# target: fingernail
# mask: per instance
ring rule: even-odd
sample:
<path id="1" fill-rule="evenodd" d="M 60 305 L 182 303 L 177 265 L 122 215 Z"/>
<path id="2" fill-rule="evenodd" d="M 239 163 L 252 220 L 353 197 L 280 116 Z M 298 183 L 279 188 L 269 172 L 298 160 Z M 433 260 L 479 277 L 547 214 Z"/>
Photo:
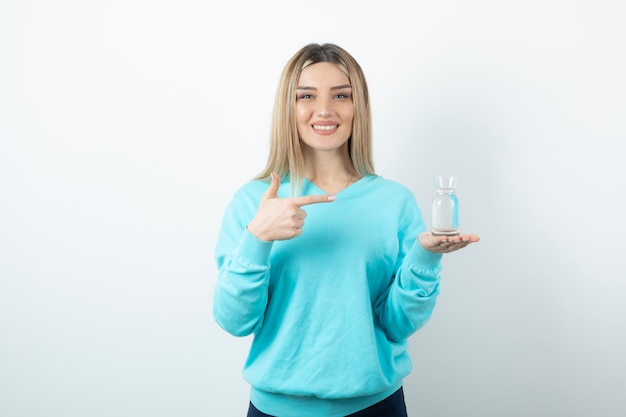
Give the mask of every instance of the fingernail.
<path id="1" fill-rule="evenodd" d="M 336 199 L 336 197 L 332 195 L 328 197 L 328 201 L 335 201 Z"/>

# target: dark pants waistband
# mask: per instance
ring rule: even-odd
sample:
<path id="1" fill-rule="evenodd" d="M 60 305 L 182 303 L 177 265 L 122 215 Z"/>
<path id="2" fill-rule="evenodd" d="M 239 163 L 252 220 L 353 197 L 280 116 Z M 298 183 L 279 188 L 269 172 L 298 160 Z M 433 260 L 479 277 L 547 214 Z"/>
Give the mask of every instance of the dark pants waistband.
<path id="1" fill-rule="evenodd" d="M 407 411 L 402 387 L 393 394 L 381 401 L 365 409 L 345 417 L 407 417 Z M 259 410 L 250 402 L 247 417 L 274 417 Z"/>

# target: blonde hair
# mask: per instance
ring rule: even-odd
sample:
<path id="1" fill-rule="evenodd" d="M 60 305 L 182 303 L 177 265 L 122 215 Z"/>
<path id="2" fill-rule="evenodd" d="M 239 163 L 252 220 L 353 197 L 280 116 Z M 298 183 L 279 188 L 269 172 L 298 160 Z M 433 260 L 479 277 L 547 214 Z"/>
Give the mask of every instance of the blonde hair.
<path id="1" fill-rule="evenodd" d="M 270 148 L 266 168 L 254 179 L 266 179 L 275 171 L 281 179 L 289 175 L 292 186 L 292 196 L 300 193 L 304 170 L 304 160 L 297 130 L 295 113 L 297 84 L 303 69 L 316 63 L 327 62 L 336 64 L 347 76 L 352 87 L 352 97 L 354 108 L 354 116 L 351 136 L 348 142 L 348 149 L 351 161 L 357 173 L 362 176 L 375 174 L 372 157 L 372 130 L 371 113 L 368 88 L 364 74 L 359 64 L 347 51 L 336 45 L 327 43 L 323 44 L 312 43 L 301 48 L 285 65 L 280 78 L 275 98 L 270 136 Z"/>

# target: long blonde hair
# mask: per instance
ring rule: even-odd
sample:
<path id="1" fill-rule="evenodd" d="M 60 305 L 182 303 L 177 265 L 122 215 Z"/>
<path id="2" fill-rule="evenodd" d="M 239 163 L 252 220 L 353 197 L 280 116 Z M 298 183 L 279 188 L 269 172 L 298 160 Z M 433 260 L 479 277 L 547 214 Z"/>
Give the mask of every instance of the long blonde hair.
<path id="1" fill-rule="evenodd" d="M 295 112 L 296 100 L 296 89 L 302 70 L 310 65 L 321 62 L 335 63 L 346 75 L 351 83 L 354 114 L 351 138 L 348 141 L 348 149 L 351 161 L 357 173 L 362 176 L 375 174 L 372 157 L 372 130 L 371 113 L 368 88 L 364 74 L 359 64 L 349 53 L 339 46 L 330 43 L 320 44 L 311 43 L 303 47 L 287 62 L 280 77 L 275 99 L 270 137 L 270 149 L 266 167 L 255 179 L 267 179 L 273 171 L 283 178 L 289 174 L 292 186 L 292 195 L 299 195 L 304 174 L 304 161 L 297 129 Z"/>

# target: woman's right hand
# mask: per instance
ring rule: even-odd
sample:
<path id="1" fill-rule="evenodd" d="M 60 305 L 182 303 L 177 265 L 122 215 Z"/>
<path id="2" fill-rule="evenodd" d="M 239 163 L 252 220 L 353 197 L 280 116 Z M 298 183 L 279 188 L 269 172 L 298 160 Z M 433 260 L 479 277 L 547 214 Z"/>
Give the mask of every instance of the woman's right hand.
<path id="1" fill-rule="evenodd" d="M 301 235 L 307 213 L 300 207 L 311 204 L 324 203 L 335 201 L 336 197 L 332 195 L 314 195 L 289 198 L 282 198 L 277 195 L 280 183 L 277 173 L 272 173 L 270 185 L 268 189 L 263 195 L 256 215 L 246 228 L 260 240 L 266 241 L 287 240 L 297 237 Z"/>

